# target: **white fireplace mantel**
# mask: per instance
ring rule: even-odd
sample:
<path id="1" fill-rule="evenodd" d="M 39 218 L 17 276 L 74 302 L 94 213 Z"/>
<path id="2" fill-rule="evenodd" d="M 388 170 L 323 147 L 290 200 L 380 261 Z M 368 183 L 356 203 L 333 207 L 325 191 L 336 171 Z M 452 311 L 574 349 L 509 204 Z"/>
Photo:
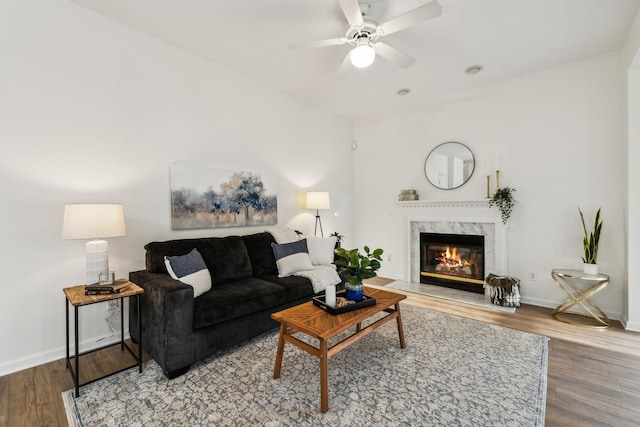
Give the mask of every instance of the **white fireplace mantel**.
<path id="1" fill-rule="evenodd" d="M 397 203 L 404 215 L 404 238 L 407 262 L 406 271 L 406 280 L 415 283 L 419 283 L 419 232 L 432 232 L 481 235 L 485 235 L 485 274 L 491 273 L 502 275 L 507 273 L 507 242 L 506 235 L 507 227 L 502 223 L 500 214 L 497 208 L 489 206 L 488 199 L 473 201 L 406 201 Z"/>

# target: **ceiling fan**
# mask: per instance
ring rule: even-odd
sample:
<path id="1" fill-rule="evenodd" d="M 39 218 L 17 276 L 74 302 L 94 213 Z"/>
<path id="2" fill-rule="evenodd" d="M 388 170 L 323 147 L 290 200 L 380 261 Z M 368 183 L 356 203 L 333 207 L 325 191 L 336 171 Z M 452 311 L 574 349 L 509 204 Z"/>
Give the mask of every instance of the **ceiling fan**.
<path id="1" fill-rule="evenodd" d="M 294 50 L 305 48 L 313 48 L 333 46 L 348 44 L 354 47 L 346 56 L 337 74 L 344 75 L 352 65 L 358 68 L 365 68 L 371 65 L 377 55 L 402 68 L 407 68 L 415 62 L 414 58 L 386 44 L 379 39 L 417 24 L 421 22 L 435 18 L 442 14 L 442 8 L 439 2 L 435 0 L 381 24 L 367 16 L 371 3 L 361 2 L 363 0 L 338 0 L 348 23 L 348 27 L 344 37 L 308 42 L 290 44 L 290 48 Z"/>

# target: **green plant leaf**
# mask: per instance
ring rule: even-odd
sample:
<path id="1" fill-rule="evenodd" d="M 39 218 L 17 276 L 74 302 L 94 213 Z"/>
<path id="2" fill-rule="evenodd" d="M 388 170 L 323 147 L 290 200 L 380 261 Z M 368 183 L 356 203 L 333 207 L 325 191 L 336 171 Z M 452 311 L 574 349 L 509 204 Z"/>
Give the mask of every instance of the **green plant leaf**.
<path id="1" fill-rule="evenodd" d="M 584 255 L 582 259 L 584 263 L 595 264 L 597 263 L 597 256 L 599 245 L 600 236 L 603 224 L 601 217 L 601 207 L 597 210 L 594 221 L 594 226 L 593 231 L 589 232 L 587 229 L 585 218 L 583 213 L 579 207 L 579 212 L 584 233 L 583 242 L 583 251 Z"/>
<path id="2" fill-rule="evenodd" d="M 333 264 L 344 268 L 346 279 L 349 283 L 356 284 L 362 283 L 362 280 L 371 278 L 377 276 L 376 271 L 380 269 L 383 251 L 379 247 L 372 252 L 368 246 L 364 246 L 365 255 L 360 254 L 358 249 L 347 250 L 343 248 L 338 248 L 333 251 L 340 258 L 335 260 Z"/>
<path id="3" fill-rule="evenodd" d="M 513 194 L 516 190 L 507 186 L 502 188 L 498 188 L 494 194 L 489 201 L 489 207 L 497 206 L 501 214 L 501 217 L 503 224 L 506 224 L 510 217 L 515 203 L 513 196 Z"/>

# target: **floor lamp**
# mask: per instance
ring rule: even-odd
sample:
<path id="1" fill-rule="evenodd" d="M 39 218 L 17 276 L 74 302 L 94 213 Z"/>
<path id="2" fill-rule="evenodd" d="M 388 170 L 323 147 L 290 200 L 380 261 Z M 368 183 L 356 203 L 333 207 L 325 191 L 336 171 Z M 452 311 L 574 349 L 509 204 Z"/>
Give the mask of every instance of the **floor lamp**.
<path id="1" fill-rule="evenodd" d="M 321 235 L 323 238 L 323 233 L 321 221 L 319 213 L 319 209 L 329 209 L 330 205 L 329 192 L 306 192 L 306 209 L 316 209 L 316 221 L 315 225 L 314 236 L 318 235 L 317 234 L 317 230 L 319 224 L 320 225 Z"/>
<path id="2" fill-rule="evenodd" d="M 95 239 L 86 243 L 85 247 L 86 255 L 86 284 L 92 284 L 99 281 L 101 273 L 109 275 L 108 252 L 108 242 L 103 238 L 126 236 L 126 231 L 122 204 L 69 204 L 65 206 L 62 234 L 62 239 Z"/>

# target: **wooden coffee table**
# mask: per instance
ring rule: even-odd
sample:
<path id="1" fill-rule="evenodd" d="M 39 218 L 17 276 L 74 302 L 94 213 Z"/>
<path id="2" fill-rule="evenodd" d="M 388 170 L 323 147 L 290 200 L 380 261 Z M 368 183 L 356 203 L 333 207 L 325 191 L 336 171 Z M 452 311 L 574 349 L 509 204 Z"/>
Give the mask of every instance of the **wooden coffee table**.
<path id="1" fill-rule="evenodd" d="M 333 315 L 309 302 L 272 314 L 272 318 L 280 323 L 279 339 L 274 370 L 274 378 L 279 379 L 281 371 L 285 342 L 288 342 L 304 350 L 320 359 L 320 382 L 321 396 L 320 409 L 323 413 L 328 411 L 328 359 L 384 324 L 394 319 L 396 320 L 401 349 L 406 347 L 404 337 L 399 302 L 407 297 L 403 295 L 386 291 L 365 287 L 363 293 L 376 299 L 376 305 L 337 315 Z M 313 346 L 294 337 L 298 331 L 319 340 L 318 348 Z M 329 347 L 328 340 L 353 327 L 355 327 L 354 333 Z M 389 314 L 363 328 L 362 322 L 372 316 L 383 311 Z"/>

